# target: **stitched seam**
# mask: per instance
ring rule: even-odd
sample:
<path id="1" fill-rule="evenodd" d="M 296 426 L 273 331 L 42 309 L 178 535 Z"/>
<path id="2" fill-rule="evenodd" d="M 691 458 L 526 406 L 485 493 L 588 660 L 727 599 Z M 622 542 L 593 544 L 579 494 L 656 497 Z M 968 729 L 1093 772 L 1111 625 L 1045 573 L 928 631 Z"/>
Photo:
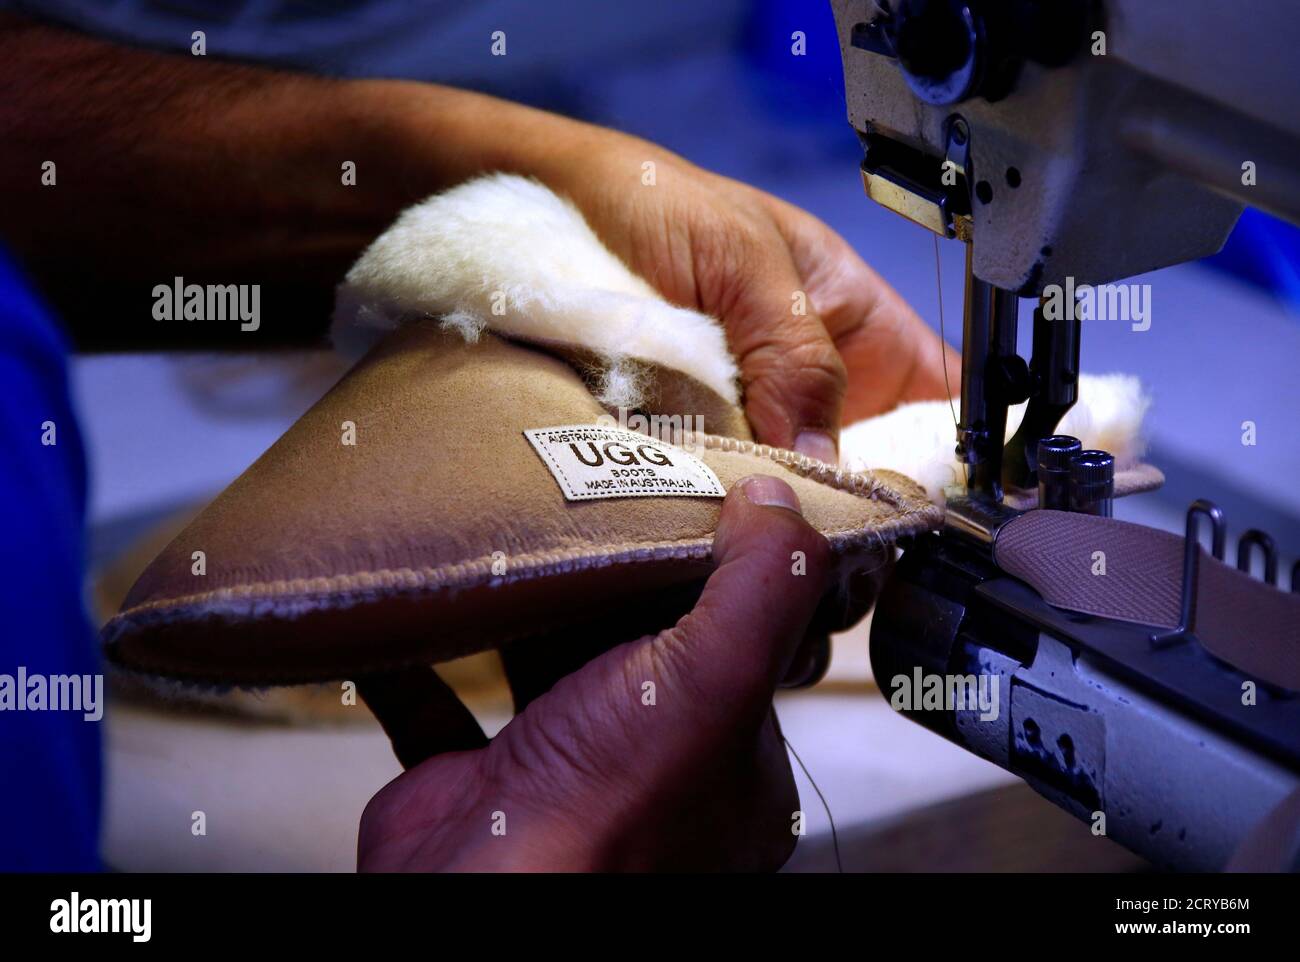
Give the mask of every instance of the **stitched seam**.
<path id="1" fill-rule="evenodd" d="M 734 438 L 698 432 L 683 432 L 684 446 L 698 444 L 708 450 L 718 450 L 755 456 L 776 462 L 802 476 L 819 482 L 836 489 L 875 500 L 884 500 L 907 514 L 915 510 L 904 508 L 904 504 L 915 503 L 918 499 L 905 496 L 881 480 L 870 470 L 848 471 L 793 451 Z M 865 480 L 867 491 L 863 491 Z"/>
<path id="2" fill-rule="evenodd" d="M 252 600 L 290 595 L 299 600 L 393 588 L 464 588 L 493 583 L 504 584 L 542 577 L 546 574 L 626 563 L 679 559 L 706 559 L 711 553 L 712 539 L 690 539 L 686 541 L 614 545 L 591 551 L 552 551 L 519 556 L 507 562 L 507 573 L 495 576 L 490 569 L 495 559 L 490 556 L 458 564 L 422 569 L 392 569 L 244 584 L 146 602 L 120 612 L 109 621 L 105 630 L 154 611 L 200 606 L 208 602 Z M 919 512 L 911 511 L 876 527 L 841 529 L 825 535 L 837 551 L 877 537 L 883 545 L 887 535 L 912 533 L 923 528 L 907 522 Z M 922 507 L 921 511 L 938 511 L 932 506 Z"/>
<path id="3" fill-rule="evenodd" d="M 113 637 L 139 615 L 145 615 L 146 623 L 164 615 L 161 609 L 172 607 L 173 614 L 206 615 L 210 612 L 184 612 L 185 608 L 220 599 L 261 597 L 249 589 L 293 582 L 264 582 L 141 605 L 119 614 L 105 626 L 104 635 L 110 640 L 107 649 L 109 659 L 120 669 L 147 677 L 169 677 L 202 687 L 229 687 L 230 681 L 195 670 L 192 664 L 148 657 L 140 659 L 137 652 L 130 664 L 122 663 L 115 655 L 116 645 Z M 842 529 L 825 534 L 833 549 L 841 550 L 858 542 L 878 539 L 881 547 L 887 545 L 889 536 L 916 533 L 933 527 L 934 519 L 928 524 L 909 524 L 901 516 L 874 528 Z M 234 687 L 250 687 L 310 683 L 335 680 L 316 673 L 287 671 L 279 668 L 251 673 L 241 668 L 241 680 Z M 371 659 L 350 674 L 390 670 L 427 663 L 427 659 L 406 657 L 398 659 Z M 677 556 L 704 559 L 711 553 L 711 539 L 694 539 L 687 542 L 663 543 L 681 549 Z M 640 556 L 620 559 L 615 555 L 595 555 L 582 559 L 592 565 L 657 560 L 653 552 L 643 551 Z M 939 508 L 927 504 L 908 514 L 928 513 L 938 515 Z M 352 579 L 351 575 L 317 579 L 296 579 L 304 582 Z M 541 566 L 535 566 L 519 580 L 535 577 Z M 506 575 L 495 578 L 503 583 L 509 580 Z M 669 557 L 662 553 L 656 557 Z"/>

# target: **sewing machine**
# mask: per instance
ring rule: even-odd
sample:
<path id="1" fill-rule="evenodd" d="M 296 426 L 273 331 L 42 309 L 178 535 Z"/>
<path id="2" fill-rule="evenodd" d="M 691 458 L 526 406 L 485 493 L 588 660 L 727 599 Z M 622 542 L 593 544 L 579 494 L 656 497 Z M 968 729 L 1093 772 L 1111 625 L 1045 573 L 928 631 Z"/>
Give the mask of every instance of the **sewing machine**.
<path id="1" fill-rule="evenodd" d="M 888 698 L 890 678 L 996 678 L 1003 702 L 999 712 L 959 698 L 901 707 L 907 716 L 1020 776 L 1044 796 L 1158 865 L 1199 870 L 1223 868 L 1269 812 L 1300 787 L 1300 695 L 1268 685 L 1251 705 L 1241 695 L 1251 677 L 1210 654 L 1197 639 L 1198 520 L 1211 521 L 1214 557 L 1223 560 L 1226 522 L 1216 506 L 1199 501 L 1188 514 L 1180 624 L 1173 630 L 1154 630 L 1152 621 L 1092 616 L 1049 605 L 1024 580 L 1008 575 L 994 547 L 1038 481 L 1038 447 L 1077 399 L 1081 321 L 1044 308 L 1081 285 L 1099 285 L 1218 252 L 1246 204 L 1300 222 L 1300 68 L 1300 21 L 1284 0 L 1259 0 L 1239 9 L 1197 0 L 832 0 L 843 60 L 848 116 L 863 145 L 862 179 L 868 197 L 943 237 L 965 243 L 966 278 L 957 452 L 966 484 L 948 493 L 944 531 L 908 544 L 876 607 L 871 640 L 872 669 Z M 1016 355 L 1019 299 L 1037 298 L 1030 361 Z M 1238 547 L 1239 558 L 1262 546 L 1268 582 L 1276 582 L 1276 553 L 1266 535 L 1250 531 Z M 1007 408 L 1028 401 L 1016 435 L 1006 438 Z M 1279 851 L 1281 865 L 1300 869 L 1300 855 Z M 1259 592 L 1280 591 L 1274 583 L 1256 582 Z"/>

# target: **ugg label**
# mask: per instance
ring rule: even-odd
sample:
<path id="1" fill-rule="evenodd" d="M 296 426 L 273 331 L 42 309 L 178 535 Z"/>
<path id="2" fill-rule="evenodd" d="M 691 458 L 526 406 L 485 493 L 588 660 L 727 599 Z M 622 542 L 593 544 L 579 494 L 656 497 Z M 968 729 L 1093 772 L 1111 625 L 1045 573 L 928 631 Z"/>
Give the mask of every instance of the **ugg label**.
<path id="1" fill-rule="evenodd" d="M 725 497 L 725 490 L 714 472 L 701 460 L 684 449 L 633 431 L 589 425 L 571 425 L 549 428 L 524 430 L 524 434 L 556 480 L 568 501 L 632 497 Z"/>

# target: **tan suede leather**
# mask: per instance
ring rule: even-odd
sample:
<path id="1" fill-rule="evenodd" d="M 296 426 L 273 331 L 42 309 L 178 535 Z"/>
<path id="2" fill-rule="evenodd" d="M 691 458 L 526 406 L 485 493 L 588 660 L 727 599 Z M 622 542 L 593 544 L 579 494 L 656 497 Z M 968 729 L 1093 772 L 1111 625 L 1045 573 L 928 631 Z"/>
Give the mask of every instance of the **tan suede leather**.
<path id="1" fill-rule="evenodd" d="M 551 354 L 486 333 L 473 345 L 431 323 L 408 326 L 387 338 L 199 515 L 147 568 L 103 633 L 110 658 L 124 666 L 152 674 L 205 682 L 261 685 L 335 679 L 408 664 L 435 663 L 581 621 L 643 618 L 671 588 L 706 577 L 720 498 L 651 497 L 569 502 L 523 434 L 524 429 L 593 423 L 605 412 L 572 366 Z M 706 434 L 690 440 L 726 488 L 753 472 L 776 474 L 794 486 L 809 522 L 825 534 L 847 568 L 874 563 L 897 537 L 935 527 L 941 515 L 912 481 L 893 473 L 854 473 L 750 442 Z M 356 446 L 340 443 L 346 420 L 356 424 Z M 206 575 L 193 574 L 195 551 L 205 552 Z M 669 625 L 682 611 L 664 609 L 660 621 Z"/>

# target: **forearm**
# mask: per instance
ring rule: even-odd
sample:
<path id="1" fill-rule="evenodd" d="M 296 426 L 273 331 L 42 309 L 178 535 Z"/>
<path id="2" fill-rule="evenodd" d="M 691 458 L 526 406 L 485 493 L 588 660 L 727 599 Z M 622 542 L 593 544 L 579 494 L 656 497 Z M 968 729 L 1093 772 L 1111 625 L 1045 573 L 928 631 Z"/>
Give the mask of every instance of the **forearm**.
<path id="1" fill-rule="evenodd" d="M 258 332 L 261 345 L 307 341 L 324 334 L 334 286 L 357 254 L 409 203 L 483 170 L 500 169 L 536 174 L 567 163 L 560 153 L 577 149 L 594 128 L 499 100 L 439 86 L 397 81 L 322 78 L 209 59 L 139 50 L 14 18 L 0 19 L 0 126 L 0 176 L 6 195 L 2 224 L 6 241 L 27 265 L 82 344 L 94 347 L 228 343 L 254 347 L 234 329 L 156 324 L 150 310 L 153 286 L 182 275 L 187 283 L 259 284 L 266 323 Z M 54 162 L 54 185 L 42 184 L 45 162 Z M 355 184 L 345 183 L 346 162 L 355 163 Z"/>

